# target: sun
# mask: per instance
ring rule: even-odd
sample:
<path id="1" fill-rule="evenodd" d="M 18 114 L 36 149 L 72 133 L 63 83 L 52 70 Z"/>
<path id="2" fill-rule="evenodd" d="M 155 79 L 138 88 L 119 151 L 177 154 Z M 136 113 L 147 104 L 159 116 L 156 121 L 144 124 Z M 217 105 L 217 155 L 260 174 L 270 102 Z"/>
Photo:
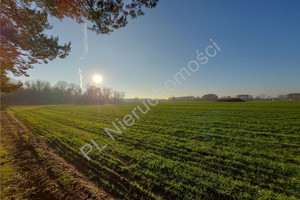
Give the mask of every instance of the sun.
<path id="1" fill-rule="evenodd" d="M 101 83 L 103 81 L 103 77 L 101 75 L 97 74 L 96 74 L 94 75 L 93 76 L 93 81 L 96 83 Z"/>

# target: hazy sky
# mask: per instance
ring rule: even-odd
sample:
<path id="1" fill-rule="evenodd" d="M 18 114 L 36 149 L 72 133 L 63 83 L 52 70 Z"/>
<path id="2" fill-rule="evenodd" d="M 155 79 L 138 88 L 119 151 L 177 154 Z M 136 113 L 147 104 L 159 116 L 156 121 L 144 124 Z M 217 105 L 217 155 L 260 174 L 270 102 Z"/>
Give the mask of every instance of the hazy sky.
<path id="1" fill-rule="evenodd" d="M 300 91 L 300 0 L 268 0 L 230 0 L 207 1 L 193 0 L 188 1 L 180 0 L 161 0 L 156 8 L 146 10 L 146 15 L 130 21 L 127 26 L 108 35 L 98 35 L 94 32 L 89 31 L 85 32 L 85 26 L 69 19 L 62 22 L 52 18 L 50 22 L 54 27 L 50 33 L 59 36 L 61 42 L 72 41 L 72 52 L 66 59 L 57 59 L 47 64 L 36 65 L 35 69 L 29 70 L 29 78 L 22 77 L 21 80 L 46 80 L 53 84 L 60 80 L 80 84 L 78 69 L 82 71 L 84 87 L 87 83 L 93 84 L 92 79 L 93 74 L 101 74 L 105 80 L 98 86 L 106 86 L 125 92 L 126 97 L 152 97 L 152 88 L 164 87 L 165 81 L 172 78 L 175 73 L 183 67 L 187 67 L 188 62 L 196 58 L 196 51 L 204 52 L 206 47 L 211 44 L 211 37 L 222 50 L 214 57 L 209 59 L 208 63 L 200 66 L 199 70 L 192 75 L 172 92 L 161 96 L 203 95 L 207 93 L 215 93 L 221 96 L 233 95 L 243 93 L 258 95 L 262 94 L 271 95 L 283 94 Z"/>

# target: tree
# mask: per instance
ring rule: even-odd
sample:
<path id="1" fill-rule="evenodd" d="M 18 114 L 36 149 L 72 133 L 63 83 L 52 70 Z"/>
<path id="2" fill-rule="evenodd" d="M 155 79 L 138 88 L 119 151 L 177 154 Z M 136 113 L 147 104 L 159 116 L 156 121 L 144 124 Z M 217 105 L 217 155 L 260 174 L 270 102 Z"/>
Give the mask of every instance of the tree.
<path id="1" fill-rule="evenodd" d="M 46 63 L 58 57 L 65 58 L 69 53 L 71 49 L 71 43 L 60 45 L 58 37 L 45 35 L 45 31 L 52 28 L 48 21 L 48 15 L 61 19 L 68 17 L 74 19 L 79 23 L 89 21 L 93 24 L 88 28 L 98 34 L 107 34 L 116 29 L 124 27 L 128 22 L 127 17 L 135 18 L 144 14 L 142 7 L 152 8 L 156 6 L 158 0 L 132 0 L 125 4 L 123 0 L 26 0 L 22 1 L 16 0 L 2 0 L 0 8 L 1 32 L 1 54 L 0 58 L 1 72 L 1 95 L 13 91 L 23 84 L 13 84 L 8 77 L 9 72 L 16 76 L 27 75 L 26 71 L 38 63 Z"/>
<path id="2" fill-rule="evenodd" d="M 1 69 L 1 95 L 12 91 L 21 85 L 21 84 L 13 86 L 10 80 L 7 76 L 8 72 L 11 72 L 14 76 L 19 76 L 23 75 L 28 76 L 26 72 L 28 69 L 32 68 L 34 64 L 42 62 L 42 61 L 46 63 L 50 60 L 54 59 L 58 56 L 62 58 L 66 57 L 70 50 L 70 44 L 58 45 L 58 38 L 53 36 L 49 37 L 43 33 L 46 29 L 52 29 L 48 22 L 46 11 L 40 11 L 36 8 L 33 8 L 29 2 L 21 2 L 13 0 L 3 0 L 0 8 L 1 14 L 0 13 L 1 26 L 1 55 L 0 59 Z M 3 88 L 7 88 L 8 85 L 12 85 L 9 89 L 3 90 Z"/>
<path id="3" fill-rule="evenodd" d="M 203 95 L 202 98 L 203 101 L 216 101 L 218 98 L 219 97 L 215 94 L 205 94 L 207 95 Z"/>
<path id="4" fill-rule="evenodd" d="M 288 100 L 288 96 L 286 95 L 278 95 L 278 99 L 283 100 Z"/>

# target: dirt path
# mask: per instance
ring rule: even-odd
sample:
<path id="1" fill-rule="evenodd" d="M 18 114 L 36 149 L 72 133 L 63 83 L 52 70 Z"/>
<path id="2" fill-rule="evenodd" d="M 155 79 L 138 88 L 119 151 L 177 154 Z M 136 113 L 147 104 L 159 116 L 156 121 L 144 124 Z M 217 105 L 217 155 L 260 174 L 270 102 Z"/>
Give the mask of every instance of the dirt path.
<path id="1" fill-rule="evenodd" d="M 41 138 L 36 136 L 21 124 L 12 116 L 6 112 L 1 112 L 1 195 L 2 199 L 30 199 L 35 200 L 39 199 L 44 200 L 61 200 L 59 199 L 70 200 L 97 199 L 105 200 L 114 199 L 111 196 L 91 182 L 73 166 L 69 164 L 56 153 L 55 150 L 48 146 L 46 141 Z"/>

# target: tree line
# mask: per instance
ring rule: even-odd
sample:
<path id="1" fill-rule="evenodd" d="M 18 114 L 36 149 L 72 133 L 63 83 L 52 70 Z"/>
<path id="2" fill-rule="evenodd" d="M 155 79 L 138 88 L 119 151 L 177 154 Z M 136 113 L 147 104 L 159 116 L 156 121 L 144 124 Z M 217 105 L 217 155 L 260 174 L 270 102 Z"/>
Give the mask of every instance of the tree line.
<path id="1" fill-rule="evenodd" d="M 204 95 L 202 97 L 198 96 L 188 96 L 174 97 L 176 96 L 170 97 L 168 99 L 168 101 L 216 101 L 218 98 L 219 97 L 215 94 L 208 94 Z"/>
<path id="2" fill-rule="evenodd" d="M 273 100 L 300 100 L 300 93 L 292 93 L 284 95 L 279 95 L 276 97 L 267 96 L 263 94 L 260 95 L 262 96 L 256 96 L 255 98 L 251 95 L 244 94 L 242 95 L 235 95 L 235 97 L 228 96 L 220 97 L 219 97 L 215 94 L 206 94 L 201 97 L 199 96 L 186 96 L 174 97 L 176 96 L 170 97 L 169 96 L 168 101 L 210 101 L 229 102 L 233 102 L 250 101 L 254 101 Z"/>
<path id="3" fill-rule="evenodd" d="M 17 105 L 33 105 L 56 104 L 89 104 L 94 105 L 120 103 L 124 101 L 125 93 L 107 88 L 106 87 L 102 88 L 94 86 L 87 86 L 87 90 L 82 91 L 79 85 L 71 83 L 68 83 L 64 81 L 60 81 L 52 87 L 49 82 L 45 81 L 38 80 L 36 81 L 26 81 L 23 86 L 13 93 L 5 95 L 2 99 L 2 104 Z"/>

